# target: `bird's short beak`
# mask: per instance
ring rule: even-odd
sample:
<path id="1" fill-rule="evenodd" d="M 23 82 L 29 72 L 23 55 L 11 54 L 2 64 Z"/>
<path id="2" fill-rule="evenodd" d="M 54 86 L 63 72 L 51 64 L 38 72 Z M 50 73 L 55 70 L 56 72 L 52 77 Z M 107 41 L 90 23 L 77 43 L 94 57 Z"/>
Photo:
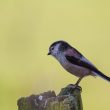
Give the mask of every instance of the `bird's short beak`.
<path id="1" fill-rule="evenodd" d="M 51 51 L 50 53 L 49 51 L 47 55 L 51 55 Z"/>

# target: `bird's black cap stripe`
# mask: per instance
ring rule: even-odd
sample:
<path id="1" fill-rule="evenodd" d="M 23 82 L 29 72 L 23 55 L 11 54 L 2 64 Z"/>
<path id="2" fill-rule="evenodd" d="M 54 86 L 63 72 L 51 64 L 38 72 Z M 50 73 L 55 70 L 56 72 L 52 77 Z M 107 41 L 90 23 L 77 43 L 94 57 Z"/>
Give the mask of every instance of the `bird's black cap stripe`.
<path id="1" fill-rule="evenodd" d="M 62 51 L 66 50 L 68 47 L 72 47 L 66 42 L 61 40 L 59 41 L 57 41 L 52 44 L 51 44 L 50 48 L 58 44 L 61 44 L 59 50 Z"/>

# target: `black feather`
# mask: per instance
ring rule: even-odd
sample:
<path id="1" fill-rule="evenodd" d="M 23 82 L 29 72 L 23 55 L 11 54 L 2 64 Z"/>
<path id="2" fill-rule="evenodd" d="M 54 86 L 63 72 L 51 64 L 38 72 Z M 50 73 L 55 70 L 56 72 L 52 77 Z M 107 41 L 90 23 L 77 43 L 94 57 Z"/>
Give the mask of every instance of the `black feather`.
<path id="1" fill-rule="evenodd" d="M 96 74 L 104 78 L 109 81 L 110 81 L 110 77 L 109 77 L 105 75 L 101 72 L 94 66 L 89 63 L 83 61 L 73 56 L 65 56 L 68 61 L 73 64 L 79 66 L 83 67 L 90 70 L 91 71 L 95 72 Z"/>

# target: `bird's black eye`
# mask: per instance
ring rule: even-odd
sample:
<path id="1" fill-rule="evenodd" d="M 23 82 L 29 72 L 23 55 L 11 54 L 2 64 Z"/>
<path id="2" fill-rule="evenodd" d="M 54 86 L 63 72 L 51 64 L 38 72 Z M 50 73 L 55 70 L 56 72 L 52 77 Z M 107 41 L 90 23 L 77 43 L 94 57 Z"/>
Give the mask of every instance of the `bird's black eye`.
<path id="1" fill-rule="evenodd" d="M 52 47 L 51 50 L 54 50 L 54 47 Z"/>

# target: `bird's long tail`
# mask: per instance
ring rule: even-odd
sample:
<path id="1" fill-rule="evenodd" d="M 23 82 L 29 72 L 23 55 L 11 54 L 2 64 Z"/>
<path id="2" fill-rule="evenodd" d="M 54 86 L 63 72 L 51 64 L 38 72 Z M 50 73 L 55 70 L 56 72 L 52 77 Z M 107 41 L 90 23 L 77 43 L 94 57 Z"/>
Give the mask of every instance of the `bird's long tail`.
<path id="1" fill-rule="evenodd" d="M 99 71 L 95 72 L 94 73 L 94 74 L 110 82 L 110 77 L 106 76 L 106 75 Z"/>

